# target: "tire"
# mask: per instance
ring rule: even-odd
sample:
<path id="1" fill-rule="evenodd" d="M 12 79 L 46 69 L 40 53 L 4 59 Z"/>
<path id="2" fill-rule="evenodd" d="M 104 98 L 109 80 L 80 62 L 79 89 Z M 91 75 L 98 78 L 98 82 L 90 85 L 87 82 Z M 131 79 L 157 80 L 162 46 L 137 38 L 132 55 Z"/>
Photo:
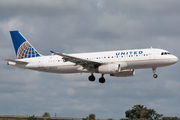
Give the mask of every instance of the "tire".
<path id="1" fill-rule="evenodd" d="M 89 81 L 93 81 L 91 82 L 95 81 L 95 78 L 92 74 L 90 77 L 89 75 L 89 79 L 88 77 Z"/>
<path id="2" fill-rule="evenodd" d="M 154 74 L 153 77 L 156 78 L 159 76 L 156 74 Z"/>
<path id="3" fill-rule="evenodd" d="M 99 80 L 100 83 L 105 83 L 105 79 L 101 77 Z"/>

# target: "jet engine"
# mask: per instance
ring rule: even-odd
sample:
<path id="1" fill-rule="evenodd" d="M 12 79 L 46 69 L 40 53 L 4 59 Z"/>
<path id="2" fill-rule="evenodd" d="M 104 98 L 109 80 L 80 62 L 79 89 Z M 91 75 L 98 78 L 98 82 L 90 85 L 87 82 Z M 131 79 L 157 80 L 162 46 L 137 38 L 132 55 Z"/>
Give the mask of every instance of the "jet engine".
<path id="1" fill-rule="evenodd" d="M 134 76 L 135 72 L 134 69 L 130 69 L 128 70 L 124 70 L 118 73 L 110 74 L 110 76 L 119 77 L 125 77 Z"/>
<path id="2" fill-rule="evenodd" d="M 102 65 L 98 67 L 97 72 L 97 73 L 108 74 L 112 74 L 117 73 L 121 71 L 120 64 L 109 64 L 105 65 Z"/>

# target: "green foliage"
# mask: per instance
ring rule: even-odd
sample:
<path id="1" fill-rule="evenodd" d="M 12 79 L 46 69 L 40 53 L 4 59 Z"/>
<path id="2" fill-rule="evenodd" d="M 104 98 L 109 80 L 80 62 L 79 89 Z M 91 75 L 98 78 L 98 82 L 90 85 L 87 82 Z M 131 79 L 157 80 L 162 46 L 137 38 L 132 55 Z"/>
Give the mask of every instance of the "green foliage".
<path id="1" fill-rule="evenodd" d="M 86 118 L 82 118 L 82 120 L 88 120 L 88 115 Z"/>
<path id="2" fill-rule="evenodd" d="M 163 117 L 160 119 L 156 119 L 159 120 L 180 120 L 180 116 L 179 118 L 177 117 Z M 131 118 L 127 119 L 129 118 L 123 118 L 119 120 L 136 120 L 134 119 L 129 119 Z M 146 118 L 141 118 L 139 119 L 135 119 L 138 120 L 149 120 Z M 153 119 L 148 119 L 151 120 L 155 120 Z"/>
<path id="3" fill-rule="evenodd" d="M 115 120 L 111 118 L 108 118 L 110 119 L 106 119 L 109 120 Z"/>
<path id="4" fill-rule="evenodd" d="M 15 120 L 22 120 L 22 118 L 18 118 Z"/>
<path id="5" fill-rule="evenodd" d="M 49 120 L 49 118 L 45 119 L 45 118 L 42 120 Z"/>
<path id="6" fill-rule="evenodd" d="M 130 119 L 124 118 L 119 119 L 122 120 L 128 120 Z"/>
<path id="7" fill-rule="evenodd" d="M 45 112 L 42 117 L 51 117 L 50 114 L 51 113 Z"/>
<path id="8" fill-rule="evenodd" d="M 180 118 L 176 117 L 163 117 L 162 120 L 180 120 Z"/>
<path id="9" fill-rule="evenodd" d="M 153 109 L 146 109 L 148 108 L 143 106 L 145 105 L 133 105 L 135 106 L 131 109 L 133 110 L 127 110 L 125 113 L 127 118 L 131 119 L 132 120 L 140 119 L 143 120 L 157 120 L 163 116 L 163 114 L 157 114 L 155 110 Z"/>
<path id="10" fill-rule="evenodd" d="M 36 119 L 35 115 L 31 116 L 27 119 L 30 120 L 37 120 L 37 117 Z"/>
<path id="11" fill-rule="evenodd" d="M 89 120 L 95 120 L 95 114 L 90 114 L 89 116 Z"/>

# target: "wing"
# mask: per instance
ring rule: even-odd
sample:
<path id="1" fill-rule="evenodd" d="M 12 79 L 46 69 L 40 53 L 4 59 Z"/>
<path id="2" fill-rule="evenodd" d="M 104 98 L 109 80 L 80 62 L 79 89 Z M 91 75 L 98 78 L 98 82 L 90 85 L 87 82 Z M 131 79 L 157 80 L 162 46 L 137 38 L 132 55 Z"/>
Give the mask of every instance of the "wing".
<path id="1" fill-rule="evenodd" d="M 13 63 L 22 64 L 28 64 L 28 62 L 21 61 L 9 59 L 3 59 L 6 61 L 15 62 Z"/>
<path id="2" fill-rule="evenodd" d="M 91 70 L 89 69 L 100 67 L 98 66 L 102 65 L 102 63 L 94 61 L 81 58 L 80 58 L 73 56 L 62 53 L 57 53 L 53 52 L 53 53 L 62 57 L 64 58 L 62 58 L 65 62 L 68 61 L 74 63 L 76 64 L 74 65 L 80 65 L 84 67 L 84 69 Z"/>

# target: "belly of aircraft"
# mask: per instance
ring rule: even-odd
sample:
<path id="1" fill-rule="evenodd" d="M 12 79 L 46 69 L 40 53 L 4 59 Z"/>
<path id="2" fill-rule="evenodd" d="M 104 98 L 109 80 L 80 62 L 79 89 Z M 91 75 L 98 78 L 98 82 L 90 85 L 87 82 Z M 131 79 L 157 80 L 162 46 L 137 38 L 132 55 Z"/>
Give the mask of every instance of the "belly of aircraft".
<path id="1" fill-rule="evenodd" d="M 133 61 L 129 61 L 125 62 L 127 63 L 127 69 L 134 69 L 149 68 L 158 67 L 162 67 L 167 66 L 172 64 L 168 61 L 170 60 L 164 59 L 155 59 L 153 60 L 145 60 Z"/>
<path id="2" fill-rule="evenodd" d="M 39 71 L 45 72 L 56 73 L 60 73 L 64 74 L 69 73 L 77 73 L 78 72 L 77 68 L 78 70 L 79 66 L 69 65 L 65 65 L 67 66 L 55 66 L 45 67 Z"/>

